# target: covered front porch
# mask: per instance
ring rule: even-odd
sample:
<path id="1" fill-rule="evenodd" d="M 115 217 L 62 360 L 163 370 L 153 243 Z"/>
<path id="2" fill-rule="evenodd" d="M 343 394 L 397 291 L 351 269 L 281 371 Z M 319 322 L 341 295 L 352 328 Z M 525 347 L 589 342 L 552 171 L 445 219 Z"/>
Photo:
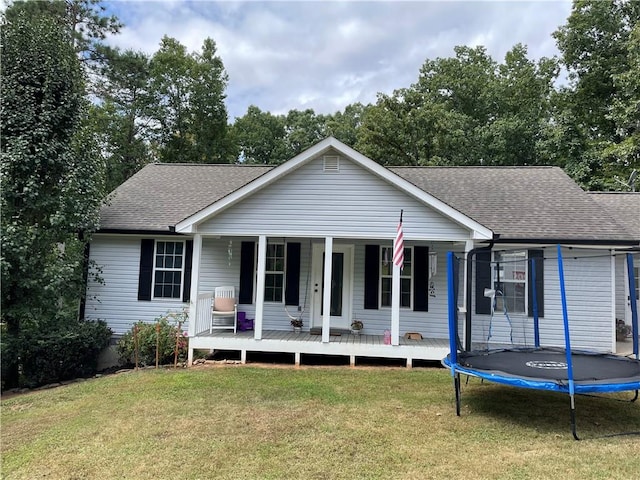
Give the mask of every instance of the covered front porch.
<path id="1" fill-rule="evenodd" d="M 439 361 L 448 354 L 446 272 L 437 269 L 438 258 L 443 259 L 446 251 L 454 247 L 471 248 L 473 242 L 441 242 L 414 240 L 405 242 L 405 267 L 402 272 L 389 261 L 392 239 L 277 238 L 259 237 L 227 237 L 215 238 L 197 234 L 194 236 L 192 286 L 200 293 L 191 302 L 189 310 L 190 365 L 194 349 L 238 351 L 244 363 L 248 352 L 261 352 L 294 354 L 296 364 L 300 364 L 303 355 L 346 356 L 352 366 L 358 357 L 404 359 L 409 368 L 414 360 Z M 247 283 L 252 292 L 248 300 L 242 301 L 242 291 L 238 295 L 238 310 L 253 321 L 251 330 L 234 332 L 234 324 L 214 327 L 211 313 L 214 287 L 221 284 L 235 285 L 238 293 Z M 282 258 L 284 283 L 281 302 L 265 300 L 267 268 L 273 261 L 266 251 L 271 241 L 281 245 Z M 352 334 L 349 327 L 355 318 L 365 324 L 360 335 Z M 294 332 L 290 321 L 295 315 L 305 322 L 301 332 Z M 211 274 L 208 266 L 221 264 L 225 267 Z M 415 333 L 418 339 L 406 338 L 407 333 Z M 296 275 L 291 275 L 289 269 L 295 265 Z M 292 302 L 289 293 L 292 285 L 294 293 Z M 248 269 L 247 282 L 242 279 Z M 333 262 L 325 262 L 324 258 L 332 258 Z"/>
<path id="2" fill-rule="evenodd" d="M 262 339 L 256 340 L 253 331 L 242 331 L 235 334 L 231 331 L 215 330 L 210 334 L 208 330 L 190 339 L 190 346 L 195 349 L 226 350 L 239 351 L 241 363 L 246 363 L 248 352 L 286 353 L 293 354 L 295 365 L 299 367 L 303 362 L 302 355 L 327 355 L 348 357 L 351 366 L 355 366 L 358 357 L 404 359 L 408 368 L 412 367 L 414 360 L 439 361 L 449 353 L 448 340 L 431 338 L 414 339 L 400 338 L 398 345 L 384 344 L 384 335 L 378 335 L 342 333 L 338 335 L 331 335 L 329 343 L 323 343 L 321 335 L 315 335 L 308 332 L 300 332 L 277 330 L 267 330 L 262 332 Z"/>

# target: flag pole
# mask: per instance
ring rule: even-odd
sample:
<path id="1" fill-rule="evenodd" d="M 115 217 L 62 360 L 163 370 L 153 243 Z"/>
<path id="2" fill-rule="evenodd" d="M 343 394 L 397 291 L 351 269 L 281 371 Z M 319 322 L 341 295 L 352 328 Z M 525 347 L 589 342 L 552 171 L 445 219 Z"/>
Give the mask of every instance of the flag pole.
<path id="1" fill-rule="evenodd" d="M 403 211 L 401 208 L 400 216 L 393 247 L 393 260 L 392 283 L 391 328 L 391 345 L 399 345 L 399 328 L 401 284 L 400 279 L 401 272 L 404 260 L 404 240 L 402 220 L 403 218 Z"/>

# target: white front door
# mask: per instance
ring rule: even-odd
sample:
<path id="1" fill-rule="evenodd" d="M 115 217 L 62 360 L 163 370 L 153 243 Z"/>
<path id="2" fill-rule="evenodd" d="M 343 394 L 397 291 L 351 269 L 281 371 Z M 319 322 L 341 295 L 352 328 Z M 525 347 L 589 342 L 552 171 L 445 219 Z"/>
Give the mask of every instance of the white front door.
<path id="1" fill-rule="evenodd" d="M 330 328 L 350 328 L 352 307 L 353 261 L 353 245 L 334 245 L 332 255 L 332 278 L 330 284 L 331 291 L 330 310 Z M 313 297 L 312 304 L 311 321 L 312 327 L 322 327 L 324 261 L 325 257 L 324 244 L 314 244 L 312 254 L 312 293 Z"/>

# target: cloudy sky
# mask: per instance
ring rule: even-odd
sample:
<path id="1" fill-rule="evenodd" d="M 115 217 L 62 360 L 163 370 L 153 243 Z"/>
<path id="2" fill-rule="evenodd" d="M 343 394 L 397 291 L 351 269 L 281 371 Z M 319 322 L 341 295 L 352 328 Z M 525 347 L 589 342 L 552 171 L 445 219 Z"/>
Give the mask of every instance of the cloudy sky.
<path id="1" fill-rule="evenodd" d="M 293 109 L 313 108 L 317 113 L 333 113 L 354 102 L 375 102 L 377 92 L 390 93 L 395 89 L 409 86 L 417 80 L 419 69 L 426 59 L 453 56 L 455 45 L 484 45 L 494 59 L 501 61 L 507 51 L 517 43 L 527 44 L 530 57 L 554 56 L 558 53 L 551 34 L 566 21 L 571 9 L 570 1 L 420 1 L 399 2 L 329 1 L 242 2 L 220 1 L 129 1 L 107 0 L 102 3 L 126 25 L 121 33 L 107 40 L 111 45 L 152 53 L 158 49 L 160 40 L 165 34 L 177 39 L 191 51 L 199 50 L 205 38 L 210 36 L 215 42 L 228 74 L 227 105 L 230 121 L 245 114 L 250 104 L 279 115 Z"/>

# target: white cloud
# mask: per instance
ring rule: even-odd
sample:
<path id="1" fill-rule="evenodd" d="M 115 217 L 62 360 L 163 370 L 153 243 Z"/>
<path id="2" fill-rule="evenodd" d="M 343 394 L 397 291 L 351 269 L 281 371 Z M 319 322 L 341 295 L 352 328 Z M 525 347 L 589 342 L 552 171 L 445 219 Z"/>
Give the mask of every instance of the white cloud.
<path id="1" fill-rule="evenodd" d="M 484 45 L 495 60 L 501 61 L 507 51 L 517 43 L 527 44 L 530 57 L 552 56 L 558 54 L 551 33 L 564 23 L 572 5 L 564 0 L 552 2 L 456 2 L 452 1 L 428 2 L 225 2 L 202 1 L 198 2 L 115 2 L 107 3 L 126 25 L 121 34 L 110 39 L 111 44 L 153 54 L 164 34 L 175 37 L 191 51 L 199 49 L 207 36 L 214 39 L 228 74 L 227 104 L 231 122 L 235 116 L 242 116 L 251 103 L 271 113 L 285 113 L 292 109 L 312 108 L 318 113 L 332 113 L 355 101 L 374 102 L 378 92 L 390 93 L 395 89 L 409 86 L 417 80 L 419 69 L 426 59 L 451 56 L 455 45 Z"/>

